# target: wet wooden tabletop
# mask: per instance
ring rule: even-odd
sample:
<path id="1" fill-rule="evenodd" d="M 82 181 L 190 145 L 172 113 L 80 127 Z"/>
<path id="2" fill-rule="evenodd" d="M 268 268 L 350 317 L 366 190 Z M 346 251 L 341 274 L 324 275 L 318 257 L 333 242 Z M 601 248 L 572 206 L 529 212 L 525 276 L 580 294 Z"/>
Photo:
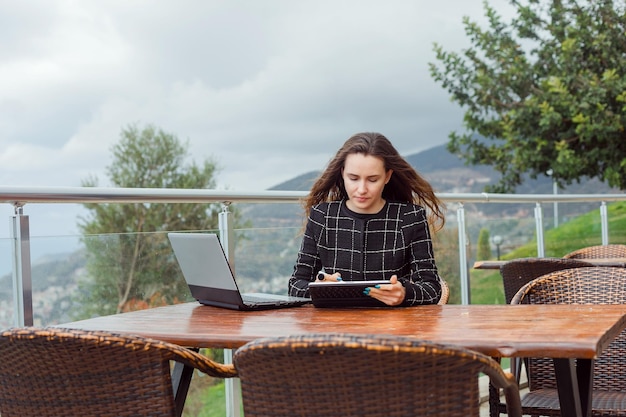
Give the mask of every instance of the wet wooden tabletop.
<path id="1" fill-rule="evenodd" d="M 442 343 L 449 343 L 472 349 L 494 357 L 537 356 L 560 358 L 595 358 L 626 325 L 626 305 L 439 305 L 399 308 L 359 308 L 323 309 L 310 306 L 253 312 L 231 310 L 191 303 L 187 303 L 96 318 L 58 325 L 63 327 L 136 334 L 191 347 L 236 348 L 256 338 L 328 332 L 401 335 Z"/>

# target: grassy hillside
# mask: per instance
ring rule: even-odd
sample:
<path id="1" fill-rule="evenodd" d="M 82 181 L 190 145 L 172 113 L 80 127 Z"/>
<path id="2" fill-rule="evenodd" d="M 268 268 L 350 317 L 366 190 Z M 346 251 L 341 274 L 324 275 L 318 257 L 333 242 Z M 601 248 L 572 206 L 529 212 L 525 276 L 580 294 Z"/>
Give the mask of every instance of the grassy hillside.
<path id="1" fill-rule="evenodd" d="M 554 229 L 546 230 L 544 234 L 545 256 L 550 257 L 561 257 L 567 253 L 583 247 L 601 244 L 601 223 L 600 210 L 597 209 L 571 220 Z M 470 270 L 471 304 L 499 304 L 504 303 L 504 296 L 500 274 L 497 270 Z M 626 244 L 626 202 L 618 202 L 607 205 L 608 213 L 609 243 L 616 244 Z M 537 245 L 535 241 L 500 256 L 502 260 L 537 256 Z"/>

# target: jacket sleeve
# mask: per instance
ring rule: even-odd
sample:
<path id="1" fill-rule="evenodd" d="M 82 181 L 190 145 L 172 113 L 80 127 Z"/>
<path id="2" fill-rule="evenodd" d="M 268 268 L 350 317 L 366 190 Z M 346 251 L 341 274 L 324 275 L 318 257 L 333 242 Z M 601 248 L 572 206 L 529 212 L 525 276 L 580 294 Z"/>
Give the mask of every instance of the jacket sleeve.
<path id="1" fill-rule="evenodd" d="M 433 247 L 429 226 L 424 208 L 412 205 L 413 209 L 406 214 L 403 231 L 409 244 L 409 248 L 411 267 L 411 271 L 409 276 L 399 278 L 406 290 L 405 300 L 403 304 L 408 306 L 426 304 L 436 304 L 440 300 L 442 293 L 441 283 L 435 262 Z"/>
<path id="2" fill-rule="evenodd" d="M 309 297 L 309 293 L 308 284 L 316 279 L 317 272 L 321 269 L 321 262 L 318 250 L 318 241 L 323 229 L 324 221 L 324 214 L 315 206 L 311 211 L 307 220 L 305 231 L 295 265 L 293 273 L 289 280 L 288 289 L 289 295 L 300 297 Z"/>

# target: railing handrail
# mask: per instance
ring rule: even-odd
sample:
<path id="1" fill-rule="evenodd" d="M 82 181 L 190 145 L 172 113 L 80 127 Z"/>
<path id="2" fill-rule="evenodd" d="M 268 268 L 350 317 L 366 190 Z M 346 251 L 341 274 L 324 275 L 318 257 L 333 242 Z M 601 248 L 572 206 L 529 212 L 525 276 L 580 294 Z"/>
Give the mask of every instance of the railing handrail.
<path id="1" fill-rule="evenodd" d="M 20 206 L 30 203 L 138 203 L 142 202 L 155 203 L 198 203 L 223 202 L 274 203 L 295 202 L 309 193 L 305 191 L 281 191 L 271 190 L 259 192 L 205 189 L 142 188 L 87 187 L 34 187 L 0 186 L 0 202 Z"/>
<path id="2" fill-rule="evenodd" d="M 143 188 L 85 187 L 61 187 L 51 186 L 47 187 L 27 186 L 0 186 L 0 203 L 7 203 L 19 206 L 31 203 L 137 203 L 141 202 L 160 203 L 242 202 L 247 203 L 282 203 L 295 202 L 308 195 L 308 191 L 284 191 L 280 190 L 246 191 L 203 189 Z M 626 200 L 626 194 L 507 194 L 485 193 L 437 193 L 437 197 L 444 202 L 465 203 L 479 203 L 562 202 L 617 201 Z"/>

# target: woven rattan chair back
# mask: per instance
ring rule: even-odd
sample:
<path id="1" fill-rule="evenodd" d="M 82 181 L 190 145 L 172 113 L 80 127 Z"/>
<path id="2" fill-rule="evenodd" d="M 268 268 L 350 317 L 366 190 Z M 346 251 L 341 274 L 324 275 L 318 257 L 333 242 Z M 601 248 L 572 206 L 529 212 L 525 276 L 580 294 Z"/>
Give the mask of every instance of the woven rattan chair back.
<path id="1" fill-rule="evenodd" d="M 442 279 L 440 279 L 442 291 L 442 294 L 438 303 L 438 305 L 443 305 L 448 303 L 449 298 L 450 294 L 450 290 L 448 285 L 446 281 Z"/>
<path id="2" fill-rule="evenodd" d="M 528 303 L 535 304 L 626 304 L 626 268 L 612 267 L 589 267 L 568 269 L 551 273 L 540 277 L 523 286 L 513 298 L 512 304 Z M 626 330 L 616 338 L 595 362 L 592 412 L 592 416 L 626 416 Z M 528 377 L 530 393 L 525 396 L 522 401 L 524 413 L 536 415 L 556 416 L 560 415 L 554 375 L 553 361 L 545 358 L 534 358 L 529 361 Z"/>
<path id="3" fill-rule="evenodd" d="M 175 345 L 145 338 L 116 335 L 108 333 L 52 328 L 19 328 L 3 331 L 0 335 L 0 356 L 4 360 L 0 370 L 0 416 L 9 417 L 126 416 L 175 417 L 183 411 L 175 408 L 169 361 L 176 361 L 193 367 L 215 377 L 231 377 L 236 375 L 234 367 L 213 362 L 206 357 L 188 349 Z"/>
<path id="4" fill-rule="evenodd" d="M 564 258 L 572 259 L 617 258 L 626 258 L 626 245 L 622 244 L 611 244 L 609 245 L 601 245 L 585 247 L 571 252 L 565 255 Z"/>
<path id="5" fill-rule="evenodd" d="M 564 269 L 582 267 L 591 267 L 595 265 L 584 261 L 576 259 L 550 258 L 520 258 L 508 262 L 502 265 L 500 269 L 503 284 L 506 303 L 509 304 L 513 297 L 522 286 L 534 279 L 546 274 Z"/>
<path id="6" fill-rule="evenodd" d="M 512 375 L 504 372 L 497 362 L 485 355 L 457 347 L 440 345 L 408 338 L 385 336 L 364 336 L 331 334 L 262 339 L 247 344 L 235 352 L 233 361 L 240 377 L 245 417 L 337 417 L 406 417 L 424 414 L 434 417 L 479 417 L 479 372 L 487 374 L 496 385 L 505 389 L 511 416 L 519 416 L 519 391 Z"/>

